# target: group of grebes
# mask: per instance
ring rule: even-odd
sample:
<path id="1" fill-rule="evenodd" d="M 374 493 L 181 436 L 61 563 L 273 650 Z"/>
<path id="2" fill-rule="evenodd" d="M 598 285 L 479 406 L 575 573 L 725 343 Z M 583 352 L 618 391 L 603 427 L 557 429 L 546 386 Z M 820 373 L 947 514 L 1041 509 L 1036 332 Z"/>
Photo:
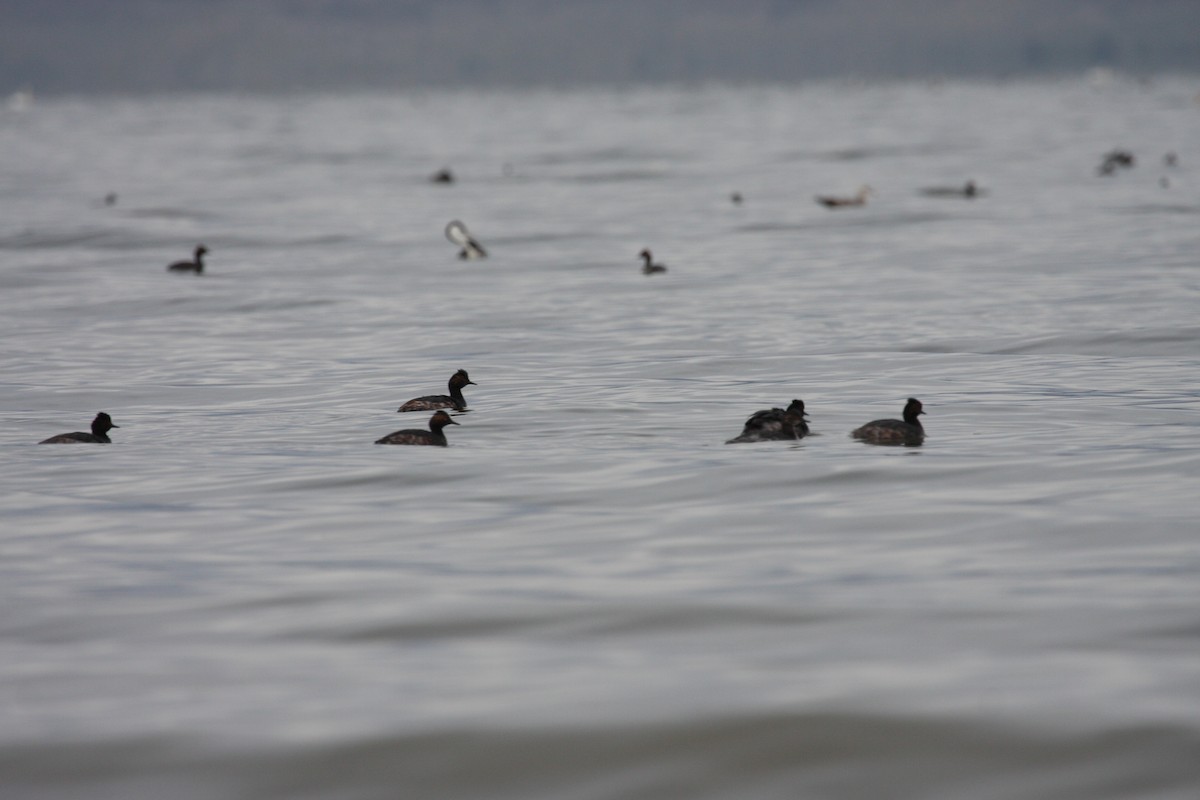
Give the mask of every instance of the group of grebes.
<path id="1" fill-rule="evenodd" d="M 393 444 L 447 446 L 444 427 L 457 424 L 445 410 L 466 411 L 466 402 L 461 389 L 468 385 L 475 385 L 465 370 L 458 370 L 449 380 L 449 395 L 430 395 L 413 399 L 400 406 L 399 412 L 436 410 L 429 422 L 429 429 L 407 429 L 396 431 L 378 440 L 375 444 Z M 764 441 L 799 440 L 810 433 L 803 401 L 796 399 L 785 409 L 775 408 L 758 411 L 747 420 L 741 435 L 729 440 L 726 444 Z M 921 444 L 925 435 L 918 416 L 924 413 L 920 401 L 909 397 L 900 420 L 890 419 L 875 420 L 854 430 L 851 435 L 861 441 L 879 444 Z M 470 260 L 486 258 L 488 254 L 460 220 L 452 220 L 445 228 L 446 238 L 460 248 L 459 259 Z M 108 430 L 116 427 L 107 413 L 102 412 L 93 420 L 91 433 L 78 432 L 58 435 L 41 443 L 109 443 Z M 167 267 L 170 272 L 203 274 L 203 257 L 208 251 L 204 244 L 195 246 L 192 260 L 174 262 Z M 818 203 L 831 208 L 865 205 L 871 187 L 863 186 L 854 197 L 817 196 Z M 637 255 L 643 262 L 642 273 L 648 275 L 665 273 L 668 267 L 654 262 L 652 252 L 647 247 Z M 972 180 L 962 188 L 927 190 L 932 193 L 975 197 L 979 192 Z M 453 183 L 453 174 L 447 169 L 434 174 L 430 180 L 439 183 Z M 744 198 L 736 192 L 731 196 L 734 204 L 740 204 Z"/>
<path id="2" fill-rule="evenodd" d="M 445 410 L 466 411 L 466 402 L 461 390 L 468 385 L 475 385 L 465 370 L 458 370 L 449 381 L 449 395 L 433 395 L 416 398 L 403 404 L 398 412 L 436 410 L 429 422 L 429 430 L 407 429 L 394 432 L 378 440 L 376 444 L 396 444 L 446 446 L 445 426 L 457 424 Z M 796 398 L 786 409 L 772 408 L 756 412 L 747 420 L 741 434 L 725 443 L 798 440 L 810 434 L 804 402 Z M 903 409 L 901 420 L 885 419 L 875 420 L 851 431 L 854 438 L 868 443 L 918 445 L 924 440 L 924 431 L 918 416 L 924 414 L 920 400 L 909 398 Z M 108 413 L 100 412 L 92 422 L 91 431 L 66 433 L 47 439 L 40 443 L 111 443 L 107 432 L 116 427 Z M 459 259 L 470 260 L 486 258 L 487 252 L 460 220 L 452 220 L 445 228 L 446 238 L 460 248 Z M 864 206 L 873 190 L 865 185 L 853 196 L 819 195 L 814 198 L 818 204 L 832 209 Z M 921 193 L 929 196 L 974 198 L 985 194 L 972 179 L 963 185 L 922 189 Z M 1132 152 L 1120 149 L 1104 154 L 1098 173 L 1109 176 L 1119 168 L 1130 168 L 1136 163 Z M 203 274 L 203 257 L 209 252 L 204 244 L 195 246 L 192 259 L 171 263 L 167 268 L 169 272 Z M 643 261 L 642 272 L 646 275 L 666 273 L 667 266 L 654 262 L 652 252 L 646 247 L 637 256 Z M 429 181 L 441 184 L 453 184 L 456 179 L 448 167 L 434 172 Z M 1177 158 L 1173 152 L 1163 158 L 1167 166 L 1176 166 Z M 739 191 L 729 196 L 734 205 L 741 205 L 744 199 Z M 117 197 L 111 192 L 105 199 L 105 205 L 115 205 Z"/>
<path id="3" fill-rule="evenodd" d="M 795 398 L 786 409 L 774 408 L 755 412 L 746 422 L 740 435 L 727 441 L 726 444 L 767 441 L 796 441 L 811 433 L 806 418 L 805 403 Z M 880 419 L 869 422 L 853 430 L 850 436 L 864 442 L 875 444 L 918 445 L 924 441 L 924 429 L 918 417 L 924 413 L 922 403 L 915 398 L 908 398 L 902 413 L 903 419 Z"/>
<path id="4" fill-rule="evenodd" d="M 460 369 L 449 380 L 450 395 L 429 395 L 408 400 L 397 412 L 436 410 L 429 422 L 429 429 L 405 429 L 393 432 L 377 440 L 376 444 L 447 446 L 448 442 L 444 432 L 445 426 L 458 424 L 445 409 L 461 412 L 466 410 L 466 401 L 462 393 L 463 387 L 476 384 L 470 380 L 467 372 Z M 804 402 L 796 398 L 786 409 L 775 408 L 758 411 L 747 420 L 740 435 L 726 442 L 726 444 L 767 441 L 796 441 L 810 434 Z M 852 431 L 854 439 L 876 444 L 920 445 L 924 438 L 924 430 L 918 418 L 923 412 L 921 401 L 910 397 L 903 410 L 903 420 L 881 419 L 870 422 Z M 110 443 L 108 431 L 117 427 L 108 413 L 100 412 L 92 422 L 91 432 L 64 433 L 44 440 L 41 444 L 66 443 Z"/>
<path id="5" fill-rule="evenodd" d="M 476 385 L 465 370 L 459 369 L 451 377 L 448 383 L 450 395 L 428 395 L 412 399 L 401 405 L 397 412 L 425 411 L 437 409 L 429 422 L 429 430 L 415 429 L 407 429 L 396 431 L 374 442 L 380 444 L 447 446 L 447 440 L 443 430 L 447 425 L 458 425 L 444 409 L 449 408 L 461 412 L 466 410 L 466 401 L 461 389 L 468 385 Z"/>

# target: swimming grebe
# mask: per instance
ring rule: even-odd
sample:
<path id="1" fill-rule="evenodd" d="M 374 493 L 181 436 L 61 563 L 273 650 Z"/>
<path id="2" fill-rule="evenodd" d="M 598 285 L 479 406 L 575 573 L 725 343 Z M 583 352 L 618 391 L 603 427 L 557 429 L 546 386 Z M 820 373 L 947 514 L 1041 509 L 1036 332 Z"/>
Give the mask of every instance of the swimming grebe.
<path id="1" fill-rule="evenodd" d="M 924 414 L 922 403 L 915 398 L 909 398 L 903 410 L 903 420 L 887 419 L 874 420 L 852 431 L 851 435 L 855 438 L 869 443 L 880 444 L 920 444 L 924 437 L 924 429 L 917 416 Z"/>
<path id="2" fill-rule="evenodd" d="M 81 432 L 74 432 L 57 435 L 44 440 L 39 444 L 56 443 L 112 443 L 106 432 L 111 429 L 120 427 L 113 423 L 110 415 L 104 412 L 99 412 L 91 424 L 91 433 Z"/>
<path id="3" fill-rule="evenodd" d="M 203 272 L 203 257 L 209 250 L 202 244 L 196 247 L 194 251 L 194 260 L 190 261 L 180 261 L 170 264 L 167 269 L 172 272 L 193 272 L 198 275 Z"/>
<path id="4" fill-rule="evenodd" d="M 449 443 L 442 429 L 448 425 L 459 425 L 445 411 L 439 410 L 433 414 L 429 422 L 429 430 L 413 429 L 407 429 L 394 432 L 376 441 L 376 444 L 445 446 Z"/>
<path id="5" fill-rule="evenodd" d="M 399 408 L 398 412 L 422 411 L 446 408 L 451 408 L 457 411 L 466 411 L 467 405 L 462 390 L 466 385 L 478 385 L 469 379 L 468 373 L 460 368 L 449 380 L 448 384 L 450 395 L 434 395 L 418 397 L 408 401 Z"/>
<path id="6" fill-rule="evenodd" d="M 855 195 L 850 197 L 828 196 L 818 196 L 815 198 L 818 203 L 828 208 L 850 207 L 863 206 L 866 204 L 868 195 L 874 193 L 870 186 L 863 185 Z"/>
<path id="7" fill-rule="evenodd" d="M 452 184 L 455 180 L 453 173 L 449 168 L 442 168 L 431 175 L 429 179 L 431 183 L 440 184 Z"/>
<path id="8" fill-rule="evenodd" d="M 643 261 L 643 266 L 642 270 L 643 274 L 647 275 L 659 273 L 664 273 L 668 270 L 665 265 L 653 263 L 652 252 L 648 249 L 643 249 L 638 255 Z"/>
<path id="9" fill-rule="evenodd" d="M 809 433 L 809 428 L 805 420 L 806 414 L 803 400 L 794 399 L 786 409 L 775 408 L 757 411 L 747 420 L 740 435 L 726 442 L 726 444 L 749 442 L 787 440 L 798 440 Z"/>
<path id="10" fill-rule="evenodd" d="M 461 259 L 468 260 L 481 259 L 487 257 L 487 252 L 470 234 L 465 225 L 460 220 L 453 220 L 445 227 L 445 234 L 448 240 L 462 248 L 457 256 Z"/>

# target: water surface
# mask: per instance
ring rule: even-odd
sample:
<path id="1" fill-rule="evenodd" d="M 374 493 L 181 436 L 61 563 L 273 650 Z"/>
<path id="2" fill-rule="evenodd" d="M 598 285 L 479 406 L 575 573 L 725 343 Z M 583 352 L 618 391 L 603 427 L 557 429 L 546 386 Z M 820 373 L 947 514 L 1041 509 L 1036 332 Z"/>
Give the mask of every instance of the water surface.
<path id="1" fill-rule="evenodd" d="M 1200 794 L 1200 558 L 1195 481 L 1200 472 L 1200 182 L 1200 113 L 1194 79 L 1136 83 L 856 84 L 609 91 L 42 100 L 26 111 L 0 110 L 0 405 L 6 410 L 0 471 L 0 780 L 5 798 L 651 798 L 672 797 L 1179 798 Z M 458 367 L 476 380 L 447 448 L 374 447 L 374 439 L 428 417 L 394 410 L 414 395 L 439 393 Z M 724 446 L 752 411 L 805 399 L 815 434 L 801 442 Z M 853 426 L 898 413 L 909 395 L 925 402 L 928 439 L 921 448 L 870 447 L 848 438 Z M 111 446 L 38 447 L 41 438 L 85 426 L 102 409 L 118 423 Z M 463 219 L 492 257 L 463 263 L 441 231 L 450 219 Z M 866 208 L 826 211 L 812 196 L 853 193 L 864 182 L 876 191 Z M 164 271 L 201 241 L 211 249 L 201 278 Z M 1100 178 L 1095 166 L 1115 146 L 1134 150 L 1137 166 Z M 970 179 L 989 192 L 974 201 L 920 193 Z M 643 277 L 636 253 L 648 246 L 668 274 Z M 459 178 L 451 187 L 426 180 L 445 165 Z"/>

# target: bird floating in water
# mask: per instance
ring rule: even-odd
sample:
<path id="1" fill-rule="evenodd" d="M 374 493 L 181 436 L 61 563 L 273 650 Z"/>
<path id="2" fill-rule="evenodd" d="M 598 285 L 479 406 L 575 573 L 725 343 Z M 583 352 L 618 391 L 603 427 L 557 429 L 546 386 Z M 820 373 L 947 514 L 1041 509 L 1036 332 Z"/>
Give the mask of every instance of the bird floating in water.
<path id="1" fill-rule="evenodd" d="M 194 259 L 190 261 L 184 260 L 172 263 L 166 268 L 171 272 L 192 272 L 198 275 L 202 273 L 204 268 L 203 257 L 208 251 L 204 244 L 199 244 L 194 250 Z"/>
<path id="2" fill-rule="evenodd" d="M 398 430 L 375 441 L 376 444 L 441 446 L 446 447 L 448 443 L 443 430 L 447 425 L 459 425 L 445 411 L 439 410 L 433 414 L 429 422 L 429 430 L 413 429 Z"/>
<path id="3" fill-rule="evenodd" d="M 1115 149 L 1103 155 L 1100 165 L 1097 168 L 1098 175 L 1104 176 L 1113 175 L 1118 168 L 1132 168 L 1136 163 L 1134 155 L 1131 151 L 1123 149 Z"/>
<path id="4" fill-rule="evenodd" d="M 452 184 L 455 182 L 455 178 L 452 172 L 449 168 L 442 168 L 431 175 L 429 179 L 431 183 L 440 184 Z"/>
<path id="5" fill-rule="evenodd" d="M 450 377 L 448 384 L 450 395 L 431 395 L 415 398 L 406 402 L 399 408 L 398 412 L 433 410 L 443 408 L 451 408 L 457 411 L 466 411 L 467 405 L 462 390 L 466 385 L 478 385 L 470 380 L 467 370 L 459 369 Z"/>
<path id="6" fill-rule="evenodd" d="M 74 432 L 57 435 L 44 440 L 39 444 L 56 443 L 112 443 L 107 434 L 109 430 L 121 427 L 114 424 L 109 414 L 100 411 L 94 419 L 91 425 L 91 432 Z"/>
<path id="7" fill-rule="evenodd" d="M 864 185 L 858 191 L 855 195 L 849 197 L 839 196 L 820 195 L 815 198 L 816 202 L 828 208 L 836 208 L 865 206 L 867 202 L 867 197 L 874 192 L 870 186 Z"/>
<path id="8" fill-rule="evenodd" d="M 889 419 L 874 420 L 852 431 L 852 437 L 871 444 L 885 444 L 918 445 L 922 443 L 925 435 L 923 427 L 918 417 L 924 413 L 922 403 L 915 398 L 908 398 L 902 412 L 903 420 Z"/>
<path id="9" fill-rule="evenodd" d="M 745 423 L 741 435 L 727 441 L 726 444 L 750 442 L 789 440 L 797 440 L 809 434 L 809 428 L 805 419 L 807 415 L 803 401 L 795 398 L 786 409 L 775 408 L 757 411 Z"/>
<path id="10" fill-rule="evenodd" d="M 458 257 L 465 260 L 472 260 L 486 258 L 487 254 L 486 250 L 471 236 L 464 223 L 458 220 L 453 220 L 446 225 L 445 232 L 446 238 L 461 248 Z"/>
<path id="11" fill-rule="evenodd" d="M 643 261 L 642 273 L 646 275 L 664 273 L 668 270 L 664 264 L 654 264 L 652 254 L 649 249 L 643 249 L 638 255 Z"/>
<path id="12" fill-rule="evenodd" d="M 932 187 L 921 190 L 921 194 L 931 197 L 960 198 L 972 199 L 986 194 L 986 191 L 978 187 L 973 180 L 968 180 L 963 186 L 959 187 L 950 186 L 940 187 Z"/>

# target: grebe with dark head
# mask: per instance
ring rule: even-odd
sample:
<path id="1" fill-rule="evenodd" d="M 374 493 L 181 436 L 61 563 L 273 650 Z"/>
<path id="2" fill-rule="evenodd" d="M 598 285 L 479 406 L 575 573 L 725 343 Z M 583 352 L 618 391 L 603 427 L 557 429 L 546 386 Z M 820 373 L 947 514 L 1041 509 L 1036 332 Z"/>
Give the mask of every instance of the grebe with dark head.
<path id="1" fill-rule="evenodd" d="M 199 244 L 194 250 L 194 260 L 188 261 L 179 261 L 171 264 L 167 267 L 168 271 L 175 272 L 193 272 L 198 275 L 202 274 L 204 266 L 203 261 L 203 257 L 208 251 L 204 244 Z"/>
<path id="2" fill-rule="evenodd" d="M 434 395 L 418 397 L 408 401 L 399 408 L 397 412 L 422 411 L 449 408 L 459 411 L 467 411 L 467 404 L 462 391 L 466 385 L 478 385 L 470 380 L 468 374 L 465 370 L 460 369 L 453 374 L 448 383 L 450 395 Z"/>
<path id="3" fill-rule="evenodd" d="M 924 413 L 922 403 L 915 398 L 908 398 L 902 413 L 903 420 L 889 419 L 874 420 L 854 430 L 851 434 L 854 438 L 873 444 L 898 444 L 915 445 L 922 443 L 924 436 L 924 429 L 918 417 Z"/>
<path id="4" fill-rule="evenodd" d="M 39 444 L 56 443 L 112 443 L 107 434 L 110 429 L 120 428 L 112 422 L 110 415 L 104 412 L 99 412 L 91 424 L 91 432 L 74 432 L 57 435 L 44 440 Z"/>
<path id="5" fill-rule="evenodd" d="M 786 409 L 775 408 L 757 411 L 746 422 L 740 435 L 727 441 L 725 444 L 749 442 L 791 440 L 799 440 L 810 433 L 806 420 L 807 415 L 803 401 L 795 398 Z"/>
<path id="6" fill-rule="evenodd" d="M 664 264 L 657 264 L 653 263 L 653 257 L 651 252 L 648 248 L 642 250 L 638 255 L 643 261 L 642 273 L 646 275 L 664 273 L 668 270 Z"/>
<path id="7" fill-rule="evenodd" d="M 447 446 L 448 442 L 443 430 L 448 425 L 459 425 L 443 410 L 439 410 L 434 413 L 429 422 L 429 430 L 413 429 L 407 429 L 394 432 L 376 441 L 375 444 L 409 445 Z"/>

